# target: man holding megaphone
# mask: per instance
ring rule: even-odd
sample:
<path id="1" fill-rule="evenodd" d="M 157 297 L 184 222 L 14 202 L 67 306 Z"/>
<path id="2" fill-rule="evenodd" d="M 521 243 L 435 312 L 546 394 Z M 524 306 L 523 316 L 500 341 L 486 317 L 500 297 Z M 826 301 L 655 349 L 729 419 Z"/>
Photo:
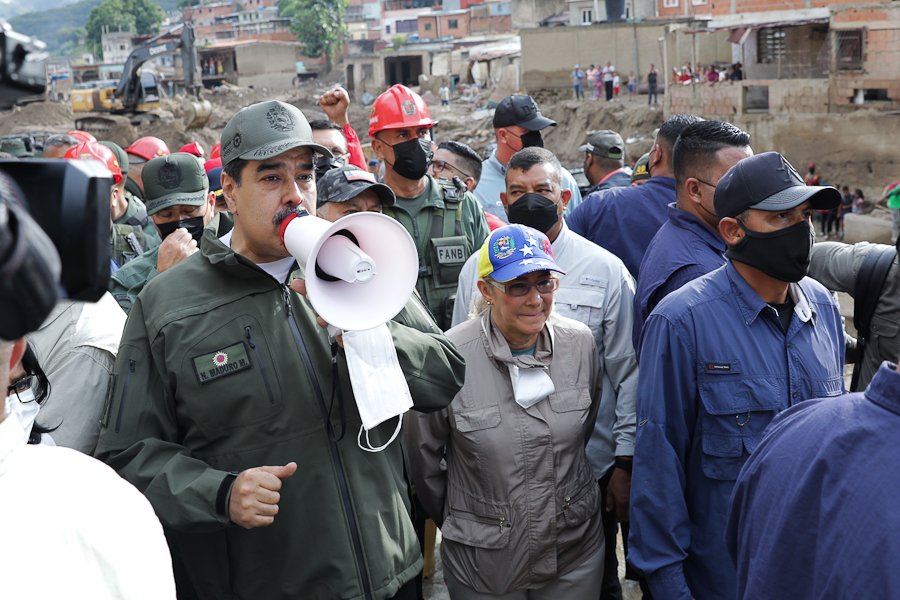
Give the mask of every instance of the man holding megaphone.
<path id="1" fill-rule="evenodd" d="M 198 252 L 153 279 L 137 298 L 127 321 L 96 453 L 147 496 L 160 518 L 182 567 L 176 579 L 181 591 L 203 599 L 329 597 L 386 599 L 415 597 L 410 582 L 423 563 L 411 523 L 400 443 L 387 444 L 381 453 L 362 452 L 356 434 L 362 425 L 344 353 L 316 323 L 316 312 L 290 282 L 297 265 L 280 238 L 283 225 L 301 209 L 315 212 L 314 153 L 330 154 L 314 142 L 304 113 L 283 102 L 267 101 L 241 109 L 227 124 L 221 137 L 222 187 L 235 227 L 220 238 L 207 228 Z M 464 361 L 440 332 L 424 332 L 392 320 L 386 325 L 415 409 L 436 410 L 448 405 L 464 381 Z M 395 421 L 365 430 L 371 445 L 390 439 Z M 354 309 L 363 314 L 379 300 L 362 294 Z"/>

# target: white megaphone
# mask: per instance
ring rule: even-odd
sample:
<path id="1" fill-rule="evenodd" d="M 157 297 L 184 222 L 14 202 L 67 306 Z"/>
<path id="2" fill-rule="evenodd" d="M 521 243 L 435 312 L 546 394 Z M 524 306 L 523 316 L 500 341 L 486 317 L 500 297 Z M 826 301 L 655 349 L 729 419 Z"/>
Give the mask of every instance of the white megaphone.
<path id="1" fill-rule="evenodd" d="M 348 331 L 369 329 L 385 323 L 400 312 L 414 291 L 418 275 L 418 255 L 414 241 L 405 228 L 397 221 L 380 213 L 362 212 L 346 216 L 332 223 L 301 210 L 287 218 L 281 225 L 280 234 L 287 250 L 305 269 L 307 296 L 317 313 L 332 326 Z"/>

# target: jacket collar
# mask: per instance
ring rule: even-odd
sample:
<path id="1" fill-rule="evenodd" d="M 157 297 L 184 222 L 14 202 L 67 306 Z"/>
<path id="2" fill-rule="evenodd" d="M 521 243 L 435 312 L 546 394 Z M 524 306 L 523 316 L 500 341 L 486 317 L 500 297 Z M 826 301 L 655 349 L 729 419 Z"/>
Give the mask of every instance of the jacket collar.
<path id="1" fill-rule="evenodd" d="M 507 341 L 492 318 L 492 311 L 490 307 L 481 315 L 482 340 L 488 358 L 504 365 L 509 364 L 515 364 L 521 368 L 540 367 L 549 367 L 552 358 L 553 340 L 553 327 L 549 318 L 538 336 L 534 356 L 513 356 Z"/>
<path id="2" fill-rule="evenodd" d="M 877 371 L 869 385 L 865 391 L 866 398 L 886 409 L 896 414 L 900 414 L 900 375 L 895 364 L 885 361 Z"/>
<path id="3" fill-rule="evenodd" d="M 721 254 L 727 250 L 725 242 L 699 218 L 691 213 L 678 208 L 676 203 L 670 203 L 668 206 L 668 218 L 675 226 L 687 231 L 699 238 L 709 246 Z"/>
<path id="4" fill-rule="evenodd" d="M 747 325 L 751 325 L 763 310 L 770 310 L 769 306 L 735 269 L 732 261 L 728 260 L 725 267 L 737 305 Z M 806 294 L 801 283 L 789 283 L 789 293 L 795 304 L 794 312 L 801 322 L 805 323 L 814 319 L 815 313 L 814 306 L 808 302 Z"/>

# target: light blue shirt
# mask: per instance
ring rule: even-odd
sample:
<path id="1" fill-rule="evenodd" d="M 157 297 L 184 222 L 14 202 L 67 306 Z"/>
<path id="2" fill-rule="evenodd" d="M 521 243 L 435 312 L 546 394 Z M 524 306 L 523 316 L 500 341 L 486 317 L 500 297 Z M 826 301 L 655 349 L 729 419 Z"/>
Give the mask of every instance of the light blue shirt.
<path id="1" fill-rule="evenodd" d="M 500 164 L 496 157 L 496 151 L 493 151 L 489 158 L 483 161 L 481 177 L 477 187 L 472 191 L 485 211 L 499 217 L 503 222 L 508 223 L 508 218 L 499 195 L 506 192 L 506 184 L 505 179 L 506 167 Z M 568 170 L 562 167 L 561 172 L 563 180 L 562 185 L 563 189 L 568 189 L 573 192 L 566 211 L 566 216 L 582 202 L 581 193 L 574 178 Z"/>

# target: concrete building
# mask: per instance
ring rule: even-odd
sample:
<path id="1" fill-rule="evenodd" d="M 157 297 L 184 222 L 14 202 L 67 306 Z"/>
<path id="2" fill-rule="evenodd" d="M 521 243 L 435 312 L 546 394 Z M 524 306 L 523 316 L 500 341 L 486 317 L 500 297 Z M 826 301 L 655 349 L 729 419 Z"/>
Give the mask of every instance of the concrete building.
<path id="1" fill-rule="evenodd" d="M 562 89 L 571 87 L 570 73 L 573 65 L 605 64 L 611 60 L 624 80 L 632 73 L 644 75 L 652 62 L 662 74 L 666 53 L 675 64 L 691 61 L 708 63 L 730 61 L 731 51 L 727 31 L 697 37 L 684 33 L 692 22 L 682 22 L 677 30 L 662 22 L 645 21 L 638 23 L 604 23 L 575 27 L 547 27 L 524 29 L 519 32 L 522 46 L 521 83 L 526 90 L 543 89 Z"/>
<path id="2" fill-rule="evenodd" d="M 539 27 L 541 23 L 547 19 L 556 15 L 565 14 L 568 20 L 568 4 L 567 0 L 516 0 L 512 3 L 511 12 L 511 20 L 513 29 L 518 30 Z"/>
<path id="3" fill-rule="evenodd" d="M 124 63 L 134 47 L 132 40 L 136 33 L 129 31 L 118 31 L 116 32 L 105 32 L 101 34 L 102 60 L 105 63 L 118 64 Z"/>
<path id="4" fill-rule="evenodd" d="M 219 41 L 200 50 L 200 60 L 203 67 L 203 83 L 208 87 L 226 82 L 237 86 L 283 90 L 291 89 L 298 77 L 315 77 L 324 67 L 324 58 L 310 58 L 303 55 L 300 43 L 268 40 Z"/>
<path id="5" fill-rule="evenodd" d="M 896 110 L 900 105 L 900 9 L 894 2 L 884 0 L 862 6 L 839 3 L 813 2 L 813 7 L 805 7 L 803 2 L 786 1 L 799 5 L 791 10 L 753 10 L 761 4 L 734 0 L 729 4 L 707 6 L 711 13 L 690 33 L 699 40 L 710 34 L 728 33 L 732 48 L 731 62 L 742 64 L 744 80 L 732 86 L 691 86 L 674 89 L 667 108 L 672 111 L 690 109 L 712 115 L 753 113 L 785 114 L 842 112 L 861 106 Z M 663 2 L 673 3 L 678 0 L 661 0 L 660 11 L 676 12 L 677 6 L 662 6 Z M 772 8 L 762 2 L 761 8 Z"/>
<path id="6" fill-rule="evenodd" d="M 208 46 L 222 41 L 251 40 L 295 41 L 296 37 L 289 31 L 289 20 L 278 17 L 278 0 L 232 0 L 210 4 L 182 8 L 182 20 L 194 24 L 196 40 L 199 46 Z"/>
<path id="7" fill-rule="evenodd" d="M 470 33 L 469 23 L 470 13 L 468 9 L 459 10 L 442 10 L 419 14 L 417 19 L 418 25 L 418 35 L 420 41 L 467 38 Z"/>
<path id="8" fill-rule="evenodd" d="M 476 5 L 469 5 L 469 29 L 471 35 L 488 34 L 500 34 L 512 32 L 512 0 L 492 0 Z"/>

